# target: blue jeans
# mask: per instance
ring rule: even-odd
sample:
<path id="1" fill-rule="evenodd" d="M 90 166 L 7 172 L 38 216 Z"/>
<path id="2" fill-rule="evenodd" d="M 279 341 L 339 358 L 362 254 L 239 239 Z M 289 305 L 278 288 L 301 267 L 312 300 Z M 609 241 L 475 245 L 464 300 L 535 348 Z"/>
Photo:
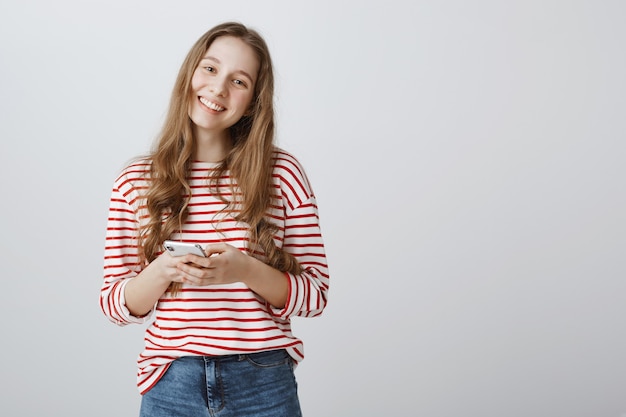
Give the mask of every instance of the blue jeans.
<path id="1" fill-rule="evenodd" d="M 185 356 L 174 361 L 156 385 L 143 395 L 141 403 L 140 417 L 297 417 L 301 415 L 296 382 L 293 370 L 293 361 L 284 349 L 257 353 L 211 357 L 207 356 Z"/>

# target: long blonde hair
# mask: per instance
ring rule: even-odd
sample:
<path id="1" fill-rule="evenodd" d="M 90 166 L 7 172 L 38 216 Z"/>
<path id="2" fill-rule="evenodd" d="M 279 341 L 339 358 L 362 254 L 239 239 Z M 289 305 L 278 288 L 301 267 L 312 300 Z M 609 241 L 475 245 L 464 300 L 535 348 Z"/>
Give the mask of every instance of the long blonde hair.
<path id="1" fill-rule="evenodd" d="M 257 245 L 264 253 L 268 264 L 283 272 L 300 273 L 302 269 L 295 258 L 275 245 L 273 237 L 278 227 L 265 218 L 272 199 L 272 178 L 274 147 L 274 82 L 272 64 L 268 48 L 262 37 L 255 31 L 235 22 L 227 22 L 214 27 L 198 39 L 187 55 L 179 71 L 173 90 L 165 123 L 151 153 L 150 185 L 143 198 L 150 218 L 140 230 L 139 241 L 140 254 L 145 261 L 149 262 L 156 258 L 161 251 L 161 243 L 182 227 L 188 216 L 188 203 L 191 193 L 187 178 L 195 149 L 195 142 L 191 120 L 188 115 L 192 76 L 200 61 L 214 40 L 222 36 L 231 36 L 239 38 L 252 48 L 259 60 L 259 70 L 251 110 L 230 128 L 232 147 L 226 157 L 210 177 L 210 187 L 227 205 L 226 210 L 238 221 L 249 224 L 250 247 Z M 241 193 L 241 201 L 229 201 L 220 192 L 216 182 L 227 170 Z M 181 284 L 173 283 L 170 290 L 177 292 Z M 233 196 L 240 193 L 230 192 Z"/>

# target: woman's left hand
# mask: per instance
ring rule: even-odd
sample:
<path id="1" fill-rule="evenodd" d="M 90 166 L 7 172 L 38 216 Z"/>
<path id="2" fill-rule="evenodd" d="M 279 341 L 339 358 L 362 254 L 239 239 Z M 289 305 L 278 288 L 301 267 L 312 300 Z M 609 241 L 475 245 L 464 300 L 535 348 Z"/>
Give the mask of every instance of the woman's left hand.
<path id="1" fill-rule="evenodd" d="M 180 263 L 176 266 L 181 272 L 183 282 L 193 285 L 202 286 L 218 284 L 226 284 L 236 282 L 244 282 L 249 273 L 249 269 L 251 265 L 252 258 L 235 247 L 225 243 L 206 245 L 205 250 L 207 257 L 203 257 L 195 255 L 186 255 L 180 258 Z"/>

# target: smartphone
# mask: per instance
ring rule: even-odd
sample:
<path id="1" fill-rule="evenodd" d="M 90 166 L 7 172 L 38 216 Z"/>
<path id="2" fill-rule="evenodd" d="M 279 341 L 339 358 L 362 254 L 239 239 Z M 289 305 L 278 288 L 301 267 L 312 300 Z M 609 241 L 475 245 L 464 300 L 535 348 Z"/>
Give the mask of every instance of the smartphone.
<path id="1" fill-rule="evenodd" d="M 187 254 L 194 254 L 199 256 L 206 257 L 206 255 L 200 244 L 189 243 L 167 240 L 162 244 L 166 251 L 168 251 L 170 255 L 175 256 L 181 256 Z"/>

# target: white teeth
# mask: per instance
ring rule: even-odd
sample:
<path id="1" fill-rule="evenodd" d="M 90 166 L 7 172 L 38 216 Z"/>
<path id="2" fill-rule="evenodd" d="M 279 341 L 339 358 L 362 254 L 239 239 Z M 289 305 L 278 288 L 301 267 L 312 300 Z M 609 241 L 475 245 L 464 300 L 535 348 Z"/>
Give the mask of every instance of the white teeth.
<path id="1" fill-rule="evenodd" d="M 200 97 L 199 100 L 206 106 L 211 109 L 215 111 L 222 111 L 226 109 L 208 100 L 203 97 Z"/>

